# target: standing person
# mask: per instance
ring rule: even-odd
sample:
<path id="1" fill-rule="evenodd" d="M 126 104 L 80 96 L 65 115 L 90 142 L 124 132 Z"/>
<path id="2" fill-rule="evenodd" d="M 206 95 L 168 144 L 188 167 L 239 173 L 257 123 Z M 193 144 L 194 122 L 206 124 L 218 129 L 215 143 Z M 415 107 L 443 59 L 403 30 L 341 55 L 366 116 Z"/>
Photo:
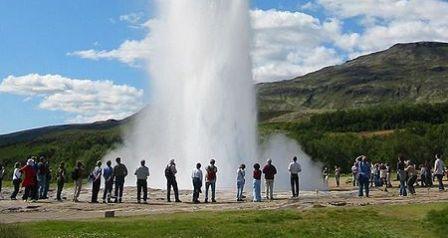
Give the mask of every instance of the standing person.
<path id="1" fill-rule="evenodd" d="M 145 166 L 145 160 L 143 160 L 140 162 L 141 166 L 135 171 L 134 175 L 136 175 L 137 179 L 137 202 L 140 203 L 141 201 L 141 193 L 143 189 L 143 201 L 146 205 L 147 201 L 147 179 L 149 176 L 150 175 L 148 167 Z"/>
<path id="2" fill-rule="evenodd" d="M 2 190 L 2 183 L 5 172 L 5 169 L 2 163 L 0 163 L 0 199 L 3 199 Z"/>
<path id="3" fill-rule="evenodd" d="M 434 174 L 438 181 L 439 187 L 438 185 L 439 191 L 444 191 L 443 178 L 445 171 L 445 166 L 440 154 L 436 154 L 435 158 L 436 158 L 435 164 L 434 167 Z"/>
<path id="4" fill-rule="evenodd" d="M 16 198 L 20 188 L 20 186 L 22 174 L 20 171 L 20 163 L 18 162 L 16 162 L 14 168 L 13 176 L 12 181 L 14 189 L 14 190 L 10 197 L 12 201 L 18 199 Z"/>
<path id="5" fill-rule="evenodd" d="M 405 170 L 406 165 L 405 164 L 405 159 L 404 155 L 400 154 L 398 158 L 397 168 L 397 172 L 400 183 L 400 187 L 399 192 L 400 196 L 407 196 L 407 187 L 406 183 L 407 179 L 407 174 Z"/>
<path id="6" fill-rule="evenodd" d="M 103 176 L 105 181 L 104 185 L 103 198 L 103 203 L 110 203 L 111 201 L 111 197 L 113 184 L 114 180 L 113 173 L 113 169 L 111 165 L 112 163 L 109 159 L 106 163 L 106 167 L 103 170 Z"/>
<path id="7" fill-rule="evenodd" d="M 44 195 L 45 193 L 46 184 L 47 176 L 47 169 L 45 165 L 45 157 L 41 156 L 37 165 L 37 172 L 38 190 L 38 198 L 41 199 L 46 199 Z"/>
<path id="8" fill-rule="evenodd" d="M 263 170 L 262 170 L 265 175 L 266 194 L 266 198 L 271 200 L 275 199 L 273 197 L 274 179 L 275 175 L 277 172 L 277 171 L 274 165 L 272 165 L 272 160 L 268 158 L 267 163 L 263 168 Z"/>
<path id="9" fill-rule="evenodd" d="M 415 195 L 415 191 L 414 184 L 416 182 L 417 178 L 417 172 L 415 166 L 411 161 L 407 161 L 405 170 L 407 174 L 408 178 L 407 181 L 407 185 L 408 189 L 411 194 L 411 195 Z"/>
<path id="10" fill-rule="evenodd" d="M 424 166 L 426 169 L 426 176 L 425 180 L 428 187 L 432 187 L 433 185 L 433 177 L 431 169 L 431 165 L 429 161 L 425 161 Z"/>
<path id="11" fill-rule="evenodd" d="M 391 173 L 392 175 L 391 166 L 388 164 L 390 163 L 387 163 L 385 164 L 387 173 L 386 174 L 386 188 L 390 188 L 392 187 L 391 180 Z"/>
<path id="12" fill-rule="evenodd" d="M 364 195 L 363 193 L 365 189 L 365 193 L 366 197 L 369 197 L 369 180 L 371 176 L 371 166 L 368 160 L 367 156 L 362 156 L 362 160 L 361 161 L 358 165 L 358 172 L 359 192 L 359 197 L 361 197 Z"/>
<path id="13" fill-rule="evenodd" d="M 291 185 L 292 195 L 293 198 L 298 197 L 299 193 L 299 178 L 298 174 L 302 171 L 301 166 L 297 161 L 297 157 L 295 155 L 293 158 L 293 161 L 289 164 L 288 169 L 290 173 L 290 181 Z"/>
<path id="14" fill-rule="evenodd" d="M 323 185 L 324 183 L 327 187 L 328 185 L 328 176 L 329 172 L 327 167 L 324 167 L 322 171 Z"/>
<path id="15" fill-rule="evenodd" d="M 205 198 L 205 203 L 209 202 L 208 201 L 208 197 L 209 187 L 211 187 L 212 197 L 212 201 L 213 203 L 217 201 L 215 199 L 216 179 L 217 168 L 215 165 L 215 160 L 213 159 L 210 160 L 210 164 L 211 165 L 207 166 L 206 171 L 205 183 L 206 187 Z"/>
<path id="16" fill-rule="evenodd" d="M 336 186 L 339 187 L 340 187 L 340 183 L 341 169 L 339 166 L 335 166 L 335 174 Z"/>
<path id="17" fill-rule="evenodd" d="M 385 164 L 381 163 L 379 167 L 380 179 L 381 186 L 385 186 L 384 191 L 388 192 L 387 187 L 388 187 L 387 180 L 387 168 Z"/>
<path id="18" fill-rule="evenodd" d="M 256 163 L 255 163 L 253 167 L 254 168 L 253 175 L 253 201 L 256 202 L 261 202 L 261 178 L 262 172 L 260 169 L 260 164 Z"/>
<path id="19" fill-rule="evenodd" d="M 44 193 L 43 195 L 44 199 L 48 199 L 48 193 L 52 177 L 52 173 L 49 162 L 49 159 L 46 159 L 44 164 L 44 168 L 45 166 L 47 172 L 46 175 L 46 179 L 45 184 Z"/>
<path id="20" fill-rule="evenodd" d="M 241 164 L 238 170 L 237 171 L 237 201 L 243 201 L 243 193 L 245 182 L 245 164 Z"/>
<path id="21" fill-rule="evenodd" d="M 358 186 L 358 168 L 360 161 L 361 163 L 362 156 L 358 156 L 355 160 L 355 161 L 351 169 L 352 170 L 353 180 L 353 186 Z"/>
<path id="22" fill-rule="evenodd" d="M 201 164 L 199 163 L 197 163 L 195 168 L 192 173 L 193 191 L 193 197 L 192 199 L 193 203 L 200 203 L 199 199 L 199 195 L 201 192 L 202 183 L 203 179 L 203 174 L 200 168 L 201 168 Z"/>
<path id="23" fill-rule="evenodd" d="M 101 183 L 102 169 L 101 167 L 102 163 L 101 161 L 97 161 L 96 167 L 94 169 L 91 174 L 92 186 L 92 192 L 91 203 L 99 203 L 98 200 L 98 194 L 100 190 Z"/>
<path id="24" fill-rule="evenodd" d="M 35 161 L 31 158 L 27 160 L 27 164 L 19 170 L 23 175 L 24 173 L 24 179 L 22 185 L 25 189 L 22 199 L 27 201 L 29 199 L 33 199 L 31 200 L 35 202 L 37 200 L 35 196 L 34 195 L 34 190 L 37 183 L 36 175 L 36 171 L 34 165 Z"/>
<path id="25" fill-rule="evenodd" d="M 176 167 L 176 165 L 174 159 L 171 159 L 168 165 L 166 166 L 165 171 L 165 176 L 167 180 L 167 202 L 171 202 L 170 197 L 171 187 L 173 187 L 173 189 L 175 197 L 175 202 L 181 202 L 179 198 L 178 188 L 176 178 L 175 176 L 177 172 Z"/>
<path id="26" fill-rule="evenodd" d="M 82 183 L 84 174 L 84 166 L 82 162 L 81 161 L 77 161 L 74 169 L 72 173 L 72 178 L 74 182 L 74 190 L 73 201 L 75 202 L 79 202 L 78 198 L 79 198 L 82 187 Z"/>
<path id="27" fill-rule="evenodd" d="M 62 202 L 62 198 L 61 196 L 65 182 L 66 182 L 66 174 L 65 163 L 63 162 L 61 162 L 59 167 L 57 171 L 57 177 L 56 175 L 57 181 L 57 195 L 56 200 Z"/>
<path id="28" fill-rule="evenodd" d="M 116 164 L 113 170 L 114 171 L 115 185 L 115 203 L 122 203 L 123 192 L 125 180 L 126 175 L 127 177 L 128 171 L 125 165 L 121 163 L 121 159 L 122 158 L 118 157 L 116 159 L 117 166 Z"/>

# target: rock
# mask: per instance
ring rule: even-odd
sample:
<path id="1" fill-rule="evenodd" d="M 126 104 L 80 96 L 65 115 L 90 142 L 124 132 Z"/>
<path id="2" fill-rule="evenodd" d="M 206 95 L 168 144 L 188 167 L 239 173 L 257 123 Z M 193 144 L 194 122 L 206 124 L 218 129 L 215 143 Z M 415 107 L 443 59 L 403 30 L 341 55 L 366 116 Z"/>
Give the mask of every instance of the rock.
<path id="1" fill-rule="evenodd" d="M 106 218 L 110 218 L 115 217 L 115 211 L 105 211 L 105 216 Z"/>
<path id="2" fill-rule="evenodd" d="M 333 202 L 329 202 L 330 205 L 337 206 L 343 206 L 347 205 L 347 203 L 343 201 L 337 201 Z"/>

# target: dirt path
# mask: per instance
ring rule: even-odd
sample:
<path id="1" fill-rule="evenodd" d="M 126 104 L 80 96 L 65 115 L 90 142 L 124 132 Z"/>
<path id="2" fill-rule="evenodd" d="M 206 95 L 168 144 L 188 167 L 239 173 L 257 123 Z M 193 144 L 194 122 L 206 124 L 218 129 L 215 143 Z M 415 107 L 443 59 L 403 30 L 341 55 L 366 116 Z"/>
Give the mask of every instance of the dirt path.
<path id="1" fill-rule="evenodd" d="M 0 223 L 9 223 L 51 220 L 77 220 L 104 217 L 106 211 L 115 211 L 115 216 L 132 216 L 179 212 L 212 211 L 256 209 L 281 209 L 285 208 L 304 209 L 323 207 L 346 206 L 360 206 L 385 204 L 424 203 L 444 201 L 448 201 L 448 192 L 438 192 L 436 188 L 429 189 L 417 188 L 417 196 L 399 197 L 396 188 L 392 188 L 389 193 L 374 188 L 370 198 L 358 198 L 356 188 L 344 184 L 344 187 L 326 192 L 307 191 L 301 193 L 299 199 L 290 199 L 290 192 L 277 192 L 275 201 L 265 201 L 258 203 L 252 203 L 250 193 L 246 202 L 236 202 L 234 191 L 217 191 L 217 197 L 218 203 L 196 204 L 191 204 L 191 191 L 181 191 L 181 199 L 184 203 L 166 203 L 165 198 L 165 191 L 159 190 L 150 190 L 149 197 L 149 204 L 136 204 L 136 192 L 134 187 L 125 188 L 124 204 L 94 204 L 88 203 L 90 196 L 90 189 L 83 189 L 80 200 L 85 202 L 76 203 L 69 201 L 72 195 L 70 191 L 64 191 L 69 199 L 63 202 L 56 202 L 52 196 L 49 200 L 42 200 L 35 203 L 30 203 L 19 200 L 15 201 L 5 200 L 0 200 Z M 10 193 L 10 189 L 5 189 L 3 196 L 8 197 Z M 50 191 L 50 197 L 54 192 Z"/>

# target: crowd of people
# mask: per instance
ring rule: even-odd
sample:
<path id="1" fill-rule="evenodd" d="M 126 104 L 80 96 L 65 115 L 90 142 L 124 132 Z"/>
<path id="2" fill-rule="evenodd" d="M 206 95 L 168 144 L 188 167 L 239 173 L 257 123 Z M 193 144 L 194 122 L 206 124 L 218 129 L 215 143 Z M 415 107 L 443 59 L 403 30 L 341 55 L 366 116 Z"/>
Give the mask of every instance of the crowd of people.
<path id="1" fill-rule="evenodd" d="M 106 166 L 102 167 L 102 162 L 98 161 L 92 171 L 87 175 L 86 167 L 81 161 L 77 161 L 72 171 L 68 175 L 65 163 L 61 161 L 55 173 L 57 189 L 56 190 L 56 201 L 63 201 L 62 193 L 65 185 L 70 177 L 73 182 L 73 202 L 79 202 L 79 198 L 82 188 L 84 178 L 87 176 L 92 185 L 90 203 L 99 203 L 98 199 L 102 181 L 104 181 L 102 201 L 105 203 L 122 203 L 125 180 L 128 175 L 128 170 L 119 157 L 115 161 L 115 165 L 113 168 L 111 160 L 106 162 Z M 14 170 L 12 176 L 13 191 L 10 196 L 11 200 L 16 200 L 20 190 L 23 188 L 22 200 L 34 202 L 38 200 L 48 199 L 48 192 L 53 172 L 50 167 L 49 162 L 46 158 L 42 156 L 38 158 L 33 156 L 28 159 L 24 166 L 19 162 L 15 163 Z M 216 181 L 218 170 L 215 159 L 211 159 L 209 164 L 205 169 L 205 176 L 203 175 L 201 163 L 197 163 L 192 173 L 193 195 L 192 200 L 195 204 L 200 202 L 199 197 L 202 192 L 203 181 L 205 178 L 205 195 L 204 202 L 208 204 L 210 192 L 212 204 L 216 202 Z M 261 202 L 261 183 L 262 175 L 264 174 L 266 193 L 266 199 L 270 200 L 274 200 L 274 180 L 277 173 L 276 167 L 272 164 L 272 160 L 269 158 L 262 169 L 259 163 L 253 164 L 253 202 Z M 137 193 L 137 203 L 147 203 L 148 199 L 148 185 L 147 180 L 150 175 L 146 162 L 142 160 L 139 167 L 135 170 Z M 179 198 L 179 192 L 176 179 L 177 170 L 175 160 L 171 159 L 165 168 L 165 175 L 167 183 L 166 200 L 171 203 L 171 188 L 174 193 L 175 202 L 182 202 Z M 298 175 L 301 171 L 301 167 L 295 156 L 289 166 L 289 170 L 291 181 L 292 197 L 298 197 L 299 193 L 299 177 Z M 241 164 L 237 170 L 236 177 L 237 192 L 236 201 L 244 201 L 245 197 L 243 194 L 246 181 L 246 164 Z M 5 172 L 4 167 L 0 164 L 0 194 L 1 196 L 2 179 Z"/>
<path id="2" fill-rule="evenodd" d="M 403 154 L 398 155 L 398 161 L 396 167 L 396 177 L 399 182 L 399 196 L 415 195 L 416 194 L 415 185 L 429 188 L 433 186 L 433 182 L 437 179 L 439 191 L 444 191 L 443 179 L 444 175 L 448 172 L 442 159 L 440 154 L 435 154 L 435 160 L 433 168 L 428 160 L 426 162 L 418 166 L 414 163 L 406 158 Z M 363 155 L 356 158 L 352 168 L 353 182 L 353 186 L 359 186 L 359 191 L 358 195 L 361 197 L 364 196 L 368 197 L 370 188 L 374 187 L 383 189 L 386 193 L 392 186 L 391 179 L 393 175 L 391 166 L 387 163 L 370 163 L 368 156 Z M 336 175 L 337 184 L 339 187 L 338 177 Z"/>
<path id="3" fill-rule="evenodd" d="M 122 203 L 125 180 L 128 175 L 128 170 L 119 157 L 115 159 L 115 164 L 112 168 L 112 161 L 107 161 L 105 167 L 100 160 L 88 175 L 85 166 L 81 161 L 76 162 L 73 170 L 68 175 L 64 161 L 60 163 L 55 173 L 57 186 L 56 193 L 56 200 L 63 201 L 62 192 L 66 183 L 70 177 L 74 184 L 73 191 L 73 201 L 78 203 L 83 184 L 83 179 L 87 176 L 92 185 L 90 203 L 99 203 L 99 194 L 102 180 L 104 182 L 102 198 L 103 203 Z M 48 159 L 41 157 L 30 157 L 23 167 L 19 162 L 15 163 L 12 177 L 13 191 L 10 198 L 16 200 L 22 186 L 23 190 L 22 199 L 28 201 L 36 201 L 40 199 L 48 199 L 48 192 L 53 172 L 50 167 Z M 415 184 L 425 187 L 432 187 L 435 180 L 437 180 L 439 190 L 444 191 L 443 178 L 447 171 L 440 154 L 436 154 L 434 166 L 427 162 L 417 166 L 403 155 L 399 155 L 396 170 L 396 175 L 399 182 L 399 196 L 415 195 Z M 388 163 L 371 163 L 366 155 L 362 155 L 356 158 L 351 169 L 353 186 L 358 186 L 360 197 L 364 196 L 368 197 L 371 187 L 379 188 L 387 192 L 391 188 L 392 168 Z M 218 171 L 215 159 L 211 159 L 209 165 L 206 166 L 204 176 L 201 163 L 197 163 L 191 175 L 193 191 L 192 202 L 199 203 L 203 185 L 205 185 L 204 203 L 216 202 L 216 183 Z M 262 174 L 264 175 L 266 200 L 274 200 L 274 181 L 277 171 L 270 158 L 263 167 L 258 163 L 254 163 L 252 172 L 253 202 L 262 202 L 261 191 Z M 135 171 L 138 203 L 148 203 L 148 185 L 147 180 L 150 175 L 146 162 L 142 160 L 139 167 Z M 175 202 L 181 202 L 176 177 L 177 172 L 175 160 L 171 159 L 165 168 L 165 175 L 167 183 L 166 200 L 171 203 L 171 190 L 173 190 Z M 290 175 L 292 198 L 297 198 L 299 194 L 299 174 L 302 170 L 295 156 L 288 167 Z M 241 164 L 236 172 L 236 201 L 245 201 L 244 191 L 246 180 L 246 164 Z M 340 166 L 334 166 L 335 186 L 340 187 L 341 170 Z M 322 171 L 323 183 L 328 185 L 328 179 L 331 171 L 325 166 Z M 1 195 L 2 181 L 5 174 L 5 168 L 0 163 L 0 197 Z"/>

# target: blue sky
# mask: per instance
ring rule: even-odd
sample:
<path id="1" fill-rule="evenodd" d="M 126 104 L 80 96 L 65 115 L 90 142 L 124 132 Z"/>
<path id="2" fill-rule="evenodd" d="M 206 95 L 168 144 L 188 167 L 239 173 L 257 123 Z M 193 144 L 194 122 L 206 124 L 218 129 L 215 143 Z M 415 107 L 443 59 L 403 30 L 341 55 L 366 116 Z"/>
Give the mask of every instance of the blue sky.
<path id="1" fill-rule="evenodd" d="M 154 3 L 150 0 L 89 0 L 71 1 L 49 0 L 32 1 L 22 0 L 5 0 L 0 3 L 0 134 L 49 125 L 95 121 L 110 118 L 123 118 L 138 110 L 148 100 L 148 75 L 142 64 L 145 59 L 142 53 L 150 40 L 148 22 L 154 15 Z M 448 41 L 448 2 L 444 0 L 306 0 L 253 0 L 251 13 L 254 33 L 253 59 L 255 81 L 275 81 L 305 74 L 326 66 L 340 63 L 363 54 L 386 49 L 395 43 L 428 40 Z M 126 100 L 116 101 L 116 95 L 126 95 Z M 287 39 L 278 39 L 279 34 L 291 36 Z"/>

